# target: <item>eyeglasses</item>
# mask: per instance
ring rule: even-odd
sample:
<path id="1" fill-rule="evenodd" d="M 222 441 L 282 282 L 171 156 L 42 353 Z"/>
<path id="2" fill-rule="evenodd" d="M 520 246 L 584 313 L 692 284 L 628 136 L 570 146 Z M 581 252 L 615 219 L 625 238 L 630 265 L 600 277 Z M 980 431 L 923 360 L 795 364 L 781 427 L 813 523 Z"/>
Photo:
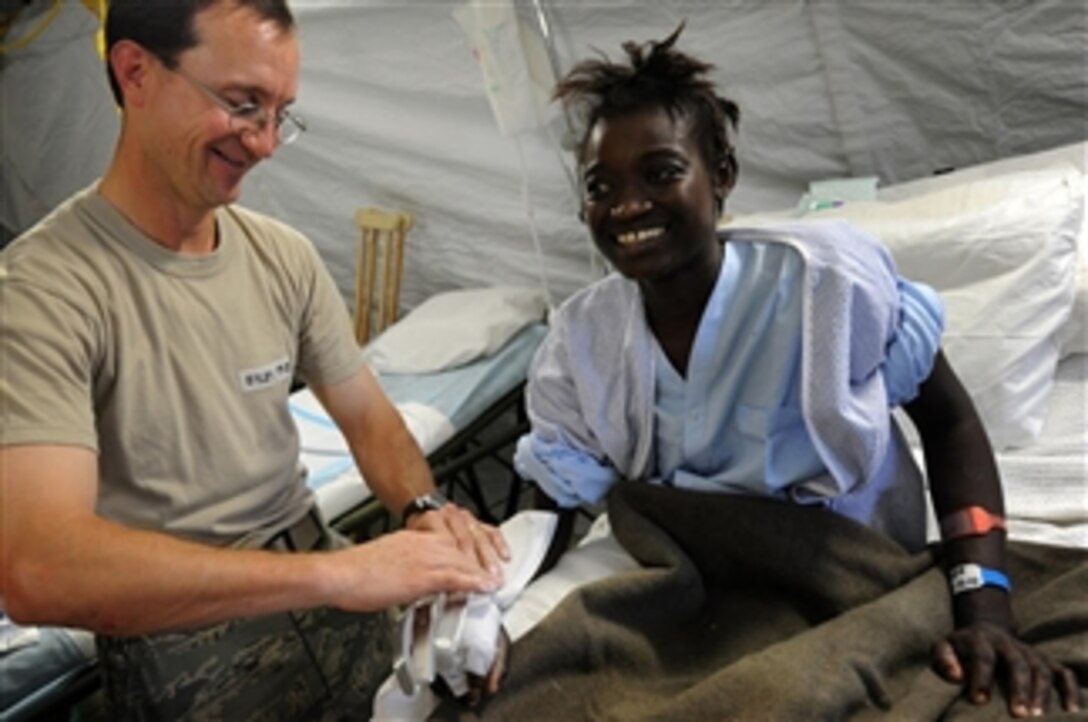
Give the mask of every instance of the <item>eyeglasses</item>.
<path id="1" fill-rule="evenodd" d="M 285 110 L 279 111 L 272 120 L 268 111 L 262 106 L 254 102 L 234 103 L 228 100 L 206 85 L 193 77 L 179 66 L 170 68 L 164 64 L 164 67 L 179 75 L 204 94 L 209 100 L 227 113 L 232 130 L 240 134 L 251 133 L 260 134 L 266 130 L 270 122 L 274 123 L 278 145 L 287 145 L 295 141 L 307 128 L 305 121 L 300 117 Z"/>

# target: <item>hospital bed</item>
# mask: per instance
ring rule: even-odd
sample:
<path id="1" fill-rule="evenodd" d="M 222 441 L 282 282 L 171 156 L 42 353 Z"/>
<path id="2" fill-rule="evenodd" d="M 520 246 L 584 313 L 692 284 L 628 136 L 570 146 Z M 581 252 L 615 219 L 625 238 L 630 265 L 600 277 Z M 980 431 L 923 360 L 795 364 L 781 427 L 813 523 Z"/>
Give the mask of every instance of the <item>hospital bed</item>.
<path id="1" fill-rule="evenodd" d="M 929 668 L 929 645 L 950 629 L 949 600 L 944 572 L 853 528 L 817 523 L 799 507 L 789 506 L 796 518 L 751 505 L 684 505 L 666 497 L 613 499 L 579 543 L 549 572 L 530 585 L 506 614 L 503 625 L 515 643 L 503 694 L 485 706 L 482 719 L 518 719 L 547 701 L 559 719 L 592 719 L 591 710 L 609 710 L 610 719 L 717 719 L 727 709 L 731 719 L 1008 719 L 1001 692 L 983 709 L 968 708 L 955 686 L 941 681 Z M 1007 568 L 1013 581 L 1015 610 L 1023 637 L 1078 672 L 1082 698 L 1088 690 L 1088 612 L 1084 605 L 1088 579 L 1088 353 L 1075 353 L 1059 362 L 1044 424 L 1035 443 L 996 452 L 1005 492 L 1010 557 Z M 732 596 L 706 592 L 701 610 L 690 599 L 703 591 L 702 582 L 682 579 L 687 561 L 677 547 L 699 558 L 699 545 L 747 550 L 756 560 L 731 557 L 713 570 L 738 589 Z M 857 600 L 848 596 L 878 580 L 886 586 Z M 770 568 L 763 560 L 782 561 L 785 572 Z M 612 513 L 622 514 L 614 530 Z"/>
<path id="2" fill-rule="evenodd" d="M 966 707 L 956 686 L 939 679 L 928 667 L 929 645 L 951 627 L 947 581 L 929 552 L 914 556 L 859 526 L 800 507 L 721 495 L 686 497 L 648 484 L 624 484 L 579 543 L 550 571 L 525 589 L 505 615 L 504 625 L 515 644 L 504 693 L 484 707 L 482 719 L 518 719 L 545 705 L 557 718 L 582 719 L 600 713 L 616 719 L 717 718 L 726 710 L 739 719 L 825 719 L 892 713 L 922 720 L 963 713 L 970 718 L 1006 718 L 1000 693 L 982 710 Z M 882 189 L 871 200 L 819 204 L 814 216 L 845 218 L 885 240 L 902 274 L 937 288 L 949 313 L 943 348 L 975 401 L 993 443 L 1004 490 L 1015 609 L 1023 637 L 1077 671 L 1083 694 L 1088 688 L 1088 612 L 1083 605 L 1088 582 L 1088 221 L 1085 217 L 1085 160 L 1088 142 Z M 758 226 L 799 215 L 796 209 L 731 219 L 734 226 Z M 929 511 L 929 539 L 936 540 L 936 522 Z M 907 421 L 906 430 L 920 462 L 922 456 Z M 691 567 L 700 568 L 702 581 L 692 581 Z"/>

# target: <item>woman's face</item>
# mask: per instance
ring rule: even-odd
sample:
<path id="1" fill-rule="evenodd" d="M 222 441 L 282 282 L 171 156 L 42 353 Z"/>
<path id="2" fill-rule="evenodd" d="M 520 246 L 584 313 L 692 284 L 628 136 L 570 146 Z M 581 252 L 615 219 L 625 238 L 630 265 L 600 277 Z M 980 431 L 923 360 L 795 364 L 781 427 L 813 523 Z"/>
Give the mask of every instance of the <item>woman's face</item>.
<path id="1" fill-rule="evenodd" d="M 691 121 L 682 114 L 673 119 L 664 107 L 652 107 L 596 121 L 583 150 L 583 214 L 599 250 L 620 273 L 633 280 L 652 280 L 674 274 L 700 262 L 718 264 L 720 250 L 715 231 L 717 216 L 716 194 L 726 192 L 721 179 L 706 165 L 691 132 Z"/>

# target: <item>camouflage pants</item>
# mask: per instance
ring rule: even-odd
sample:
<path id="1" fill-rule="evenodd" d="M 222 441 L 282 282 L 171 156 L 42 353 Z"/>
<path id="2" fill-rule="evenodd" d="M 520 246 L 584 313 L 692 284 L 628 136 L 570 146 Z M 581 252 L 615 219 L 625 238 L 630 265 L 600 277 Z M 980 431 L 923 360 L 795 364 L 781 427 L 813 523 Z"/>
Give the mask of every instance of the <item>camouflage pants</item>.
<path id="1" fill-rule="evenodd" d="M 391 621 L 386 613 L 360 614 L 324 607 L 225 622 L 198 630 L 124 638 L 100 636 L 96 639 L 110 720 L 276 721 L 291 722 L 369 719 L 374 693 L 390 672 L 392 659 Z"/>
<path id="2" fill-rule="evenodd" d="M 160 634 L 131 639 L 98 637 L 98 647 L 111 720 L 264 720 L 301 721 L 369 718 L 373 694 L 391 669 L 390 626 L 385 614 L 361 615 L 328 608 L 317 609 L 228 622 L 190 632 Z"/>

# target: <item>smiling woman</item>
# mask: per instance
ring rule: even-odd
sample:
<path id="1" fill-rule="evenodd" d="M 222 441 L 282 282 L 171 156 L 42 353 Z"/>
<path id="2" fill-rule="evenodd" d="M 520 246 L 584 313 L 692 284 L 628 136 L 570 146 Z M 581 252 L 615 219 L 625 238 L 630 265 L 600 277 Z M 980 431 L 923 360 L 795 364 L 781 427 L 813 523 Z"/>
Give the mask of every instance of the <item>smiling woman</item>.
<path id="1" fill-rule="evenodd" d="M 628 493 L 626 485 L 644 481 L 662 488 L 662 498 L 698 493 L 763 497 L 777 502 L 765 508 L 786 517 L 796 504 L 853 521 L 915 553 L 925 548 L 926 487 L 892 411 L 902 406 L 922 438 L 933 508 L 942 520 L 976 507 L 1000 517 L 1005 507 L 991 447 L 972 401 L 941 351 L 944 310 L 936 291 L 900 276 L 885 245 L 847 223 L 808 221 L 717 232 L 716 224 L 738 174 L 731 141 L 740 113 L 706 78 L 710 66 L 675 49 L 679 29 L 662 42 L 625 43 L 626 64 L 596 58 L 579 64 L 558 84 L 557 97 L 584 110 L 587 129 L 578 150 L 583 185 L 582 217 L 616 272 L 571 297 L 558 309 L 532 367 L 527 395 L 532 431 L 518 443 L 515 462 L 519 472 L 539 485 L 543 503 L 566 511 Z M 1045 708 L 1053 687 L 1067 710 L 1079 706 L 1073 672 L 1016 636 L 1005 566 L 1005 535 L 995 527 L 964 534 L 948 531 L 941 546 L 941 561 L 950 577 L 955 628 L 930 640 L 933 666 L 977 704 L 988 701 L 996 667 L 1032 670 L 1007 682 L 1006 704 L 1018 717 Z M 958 584 L 963 569 L 982 570 L 971 585 Z"/>
<path id="2" fill-rule="evenodd" d="M 718 95 L 705 76 L 711 66 L 672 49 L 683 28 L 683 24 L 669 37 L 646 48 L 633 42 L 623 45 L 631 61 L 628 67 L 593 59 L 579 64 L 557 85 L 555 95 L 569 106 L 581 108 L 587 127 L 578 150 L 583 186 L 582 215 L 600 251 L 618 271 L 640 284 L 647 300 L 647 318 L 676 369 L 685 369 L 697 322 L 717 276 L 723 252 L 715 231 L 726 198 L 737 181 L 737 167 L 732 140 L 740 114 L 735 103 Z"/>

